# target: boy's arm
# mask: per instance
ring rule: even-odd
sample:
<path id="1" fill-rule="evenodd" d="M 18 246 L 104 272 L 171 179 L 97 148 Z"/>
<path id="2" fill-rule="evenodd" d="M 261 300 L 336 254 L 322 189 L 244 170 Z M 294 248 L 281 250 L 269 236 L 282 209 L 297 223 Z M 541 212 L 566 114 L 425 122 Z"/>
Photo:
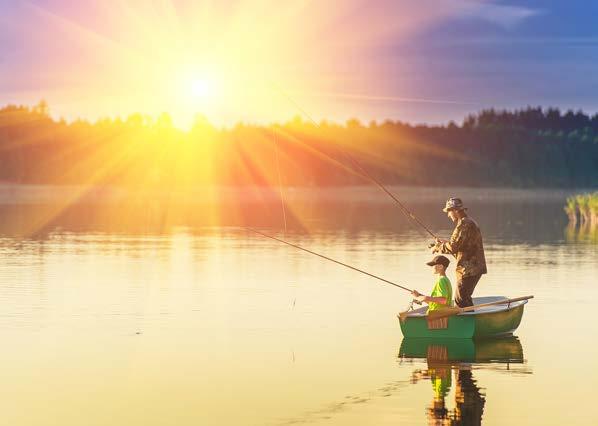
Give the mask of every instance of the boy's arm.
<path id="1" fill-rule="evenodd" d="M 447 304 L 447 302 L 446 297 L 438 296 L 440 297 L 424 296 L 423 295 L 424 298 L 423 302 L 430 303 L 430 302 L 434 303 L 443 304 Z"/>
<path id="2" fill-rule="evenodd" d="M 442 296 L 435 297 L 423 295 L 418 292 L 415 289 L 412 293 L 418 301 L 428 303 L 432 302 L 433 303 L 443 304 L 447 304 L 447 302 L 446 297 L 442 297 Z"/>

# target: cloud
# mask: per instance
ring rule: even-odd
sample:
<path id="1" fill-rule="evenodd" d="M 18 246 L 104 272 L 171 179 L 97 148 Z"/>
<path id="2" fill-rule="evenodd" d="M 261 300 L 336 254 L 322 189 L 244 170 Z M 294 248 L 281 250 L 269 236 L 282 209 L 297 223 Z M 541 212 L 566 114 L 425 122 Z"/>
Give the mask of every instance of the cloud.
<path id="1" fill-rule="evenodd" d="M 389 95 L 391 96 L 380 96 L 365 94 L 333 92 L 305 92 L 300 94 L 308 96 L 319 97 L 323 97 L 337 99 L 351 99 L 364 101 L 387 102 L 414 103 L 446 104 L 467 105 L 474 105 L 478 102 L 455 100 L 408 97 Z"/>
<path id="2" fill-rule="evenodd" d="M 463 7 L 460 8 L 461 12 L 459 17 L 466 18 L 471 18 L 484 20 L 508 30 L 519 25 L 529 18 L 539 15 L 544 12 L 540 9 L 534 9 L 526 7 L 506 5 L 484 2 L 474 2 L 468 1 L 463 3 Z"/>

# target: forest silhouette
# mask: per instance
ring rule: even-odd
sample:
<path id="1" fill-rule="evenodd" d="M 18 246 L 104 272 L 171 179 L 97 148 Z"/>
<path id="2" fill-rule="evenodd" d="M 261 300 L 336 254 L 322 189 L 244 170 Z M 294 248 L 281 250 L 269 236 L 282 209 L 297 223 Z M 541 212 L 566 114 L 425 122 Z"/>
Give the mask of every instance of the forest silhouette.
<path id="1" fill-rule="evenodd" d="M 317 125 L 297 117 L 283 124 L 263 125 L 238 124 L 229 128 L 217 128 L 199 115 L 189 132 L 176 128 L 167 113 L 155 119 L 135 113 L 124 119 L 101 119 L 93 123 L 85 120 L 66 121 L 52 119 L 45 101 L 33 107 L 10 105 L 0 108 L 0 180 L 6 183 L 69 185 L 111 185 L 131 187 L 192 187 L 202 185 L 261 186 L 282 185 L 303 186 L 327 186 L 365 184 L 364 179 L 351 166 L 347 153 L 354 157 L 373 175 L 385 184 L 433 186 L 562 187 L 594 187 L 598 182 L 598 114 L 590 116 L 580 111 L 562 112 L 558 109 L 534 107 L 511 111 L 489 109 L 466 117 L 460 125 L 451 122 L 447 125 L 414 125 L 390 120 L 365 124 L 354 118 L 341 125 L 324 121 Z"/>

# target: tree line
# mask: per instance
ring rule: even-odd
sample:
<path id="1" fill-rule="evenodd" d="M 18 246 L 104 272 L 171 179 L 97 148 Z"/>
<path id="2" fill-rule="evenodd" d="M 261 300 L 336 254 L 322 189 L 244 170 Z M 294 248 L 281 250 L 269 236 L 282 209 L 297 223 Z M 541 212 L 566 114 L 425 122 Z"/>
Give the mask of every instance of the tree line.
<path id="1" fill-rule="evenodd" d="M 341 125 L 324 121 L 317 125 L 297 117 L 285 123 L 268 125 L 239 124 L 229 128 L 217 128 L 199 115 L 189 132 L 175 128 L 168 113 L 154 119 L 137 113 L 124 118 L 106 118 L 95 122 L 54 120 L 49 113 L 48 105 L 43 101 L 33 107 L 8 105 L 0 109 L 0 181 L 35 184 L 80 184 L 183 188 L 201 185 L 270 185 L 321 186 L 362 184 L 366 182 L 354 167 L 347 154 L 353 157 L 375 177 L 386 184 L 440 186 L 589 187 L 598 187 L 598 113 L 591 116 L 580 111 L 561 111 L 555 108 L 530 107 L 514 111 L 487 109 L 466 117 L 461 124 L 451 122 L 446 125 L 415 125 L 393 120 L 366 123 L 352 119 Z"/>

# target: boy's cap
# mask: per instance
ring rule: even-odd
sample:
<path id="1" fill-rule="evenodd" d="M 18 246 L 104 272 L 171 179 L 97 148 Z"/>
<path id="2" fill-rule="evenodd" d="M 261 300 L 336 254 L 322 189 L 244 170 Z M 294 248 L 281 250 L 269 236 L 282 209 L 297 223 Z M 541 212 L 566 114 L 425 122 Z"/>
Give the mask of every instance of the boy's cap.
<path id="1" fill-rule="evenodd" d="M 450 261 L 447 257 L 440 255 L 436 255 L 431 261 L 426 263 L 429 266 L 433 266 L 437 264 L 442 264 L 446 269 L 450 263 Z"/>

